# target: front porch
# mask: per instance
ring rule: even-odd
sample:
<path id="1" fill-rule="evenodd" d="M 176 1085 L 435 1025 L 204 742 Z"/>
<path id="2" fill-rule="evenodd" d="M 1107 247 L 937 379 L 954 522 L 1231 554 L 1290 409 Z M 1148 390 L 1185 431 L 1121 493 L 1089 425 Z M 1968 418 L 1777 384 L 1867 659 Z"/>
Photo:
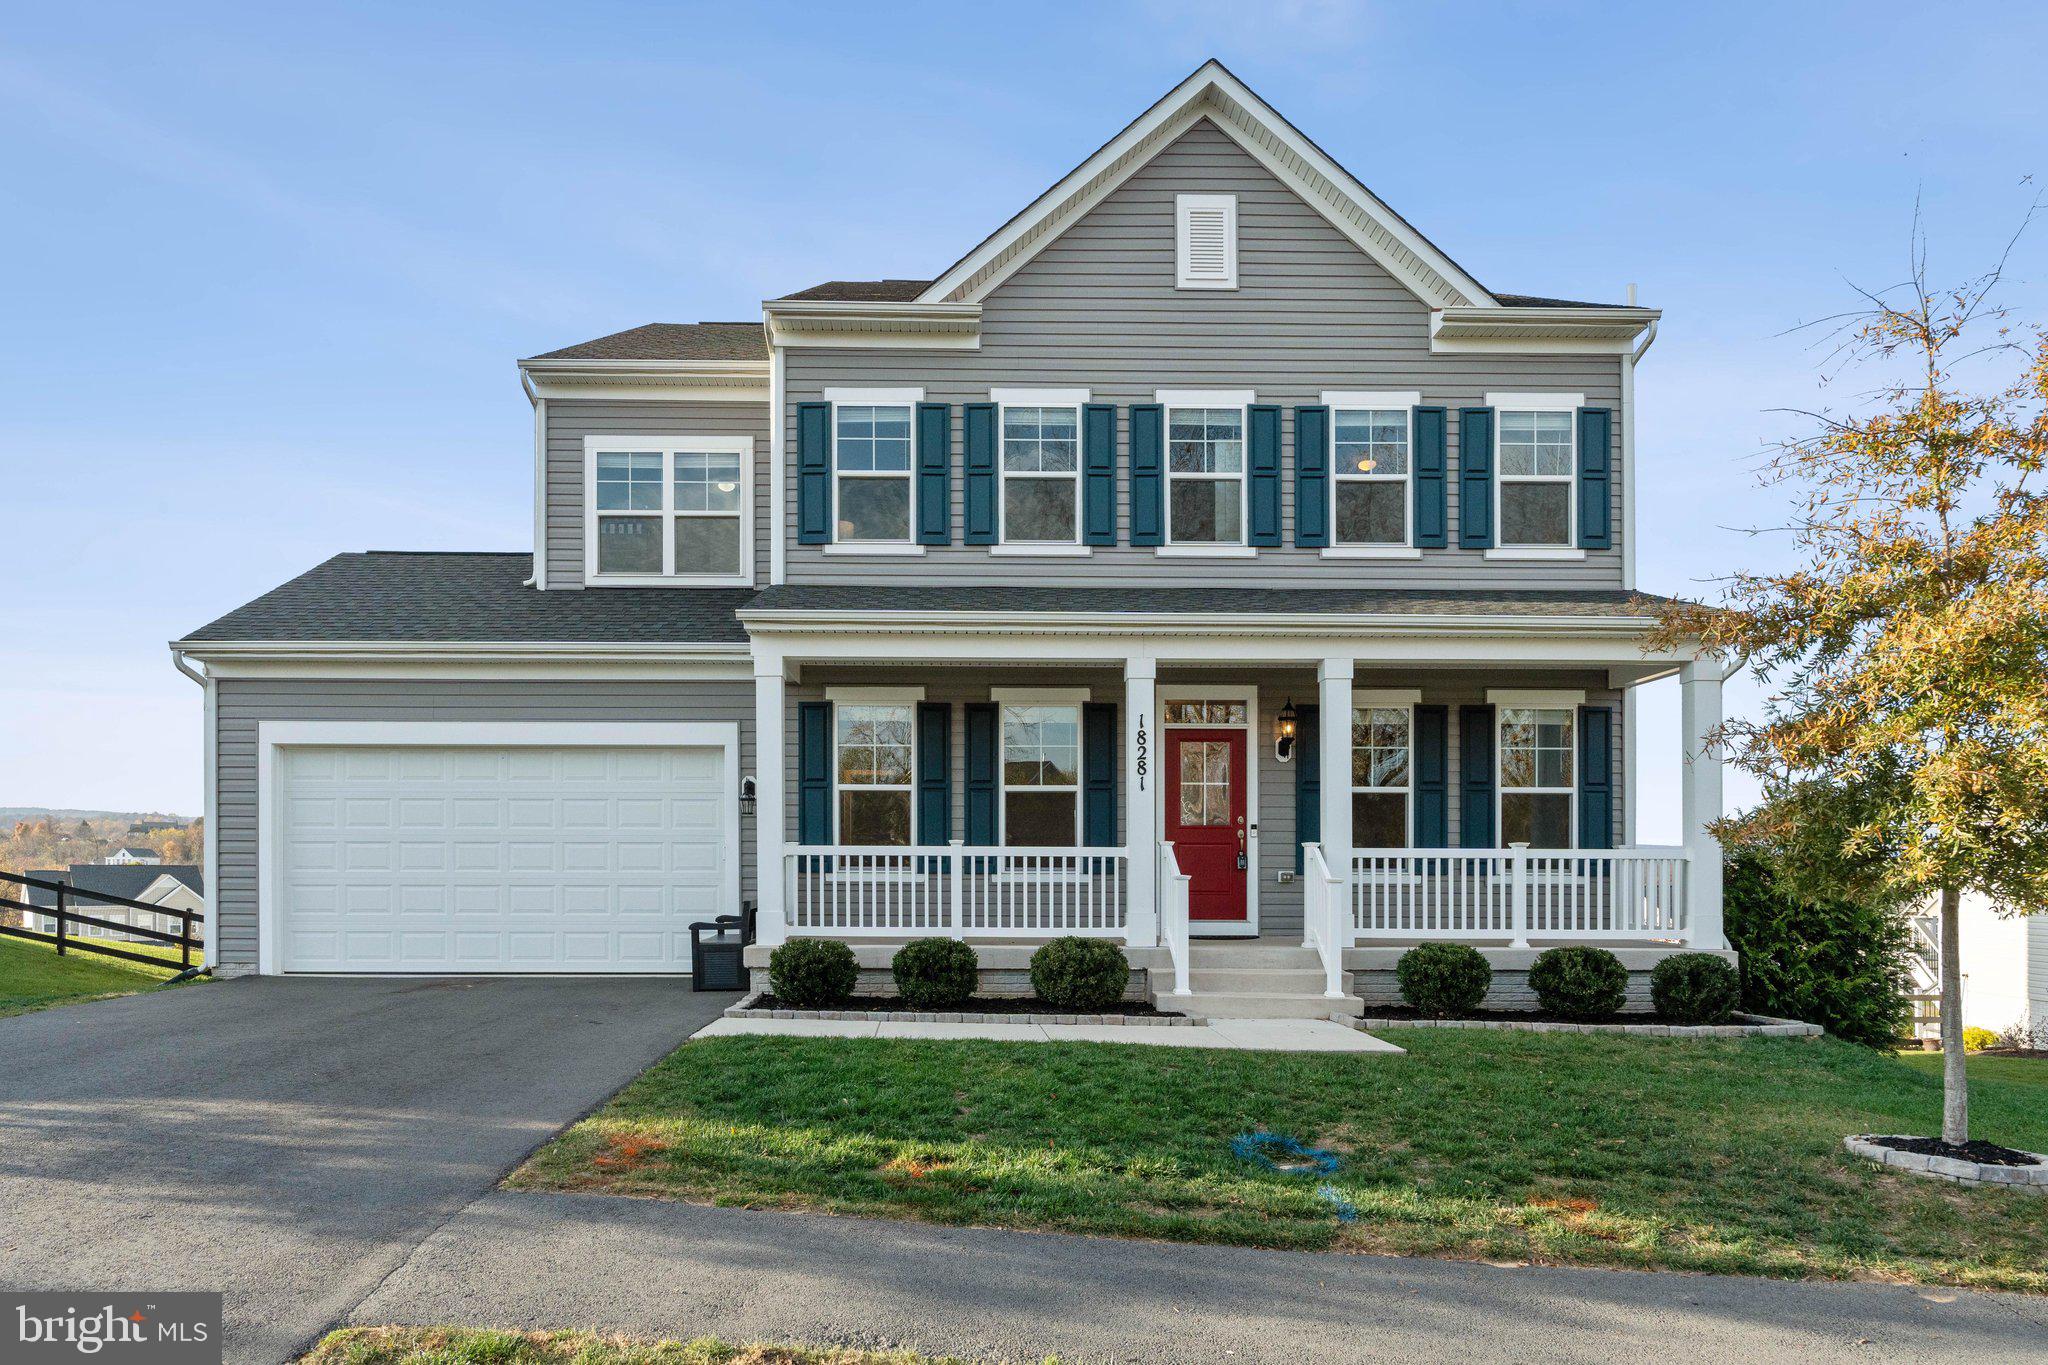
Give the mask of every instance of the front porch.
<path id="1" fill-rule="evenodd" d="M 1557 944 L 1597 944 L 1641 957 L 1641 971 L 1675 950 L 1721 950 L 1720 859 L 1707 825 L 1720 814 L 1720 763 L 1702 741 L 1720 722 L 1720 674 L 1713 662 L 1644 649 L 1642 622 L 1625 631 L 1521 623 L 1519 641 L 1357 632 L 1309 653 L 1295 641 L 1162 632 L 1137 647 L 1123 632 L 935 629 L 876 640 L 871 615 L 859 631 L 765 629 L 753 622 L 756 671 L 760 941 L 756 964 L 788 937 L 843 938 L 874 973 L 905 940 L 944 935 L 977 944 L 991 991 L 1029 989 L 1023 970 L 1035 945 L 1068 933 L 1117 941 L 1161 1003 L 1207 994 L 1258 994 L 1355 1012 L 1405 946 L 1438 939 L 1471 943 L 1505 966 Z M 1684 843 L 1635 845 L 1628 739 L 1632 687 L 1678 673 L 1684 698 Z"/>

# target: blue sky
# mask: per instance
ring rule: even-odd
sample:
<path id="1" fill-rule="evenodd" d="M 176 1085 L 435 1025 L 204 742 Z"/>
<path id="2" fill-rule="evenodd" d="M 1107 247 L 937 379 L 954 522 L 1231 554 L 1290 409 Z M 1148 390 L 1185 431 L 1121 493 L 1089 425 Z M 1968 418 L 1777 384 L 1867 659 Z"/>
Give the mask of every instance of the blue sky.
<path id="1" fill-rule="evenodd" d="M 15 6 L 0 33 L 0 258 L 0 464 L 5 468 L 0 611 L 0 804 L 199 809 L 200 694 L 172 669 L 162 643 L 338 551 L 372 548 L 522 549 L 528 546 L 531 430 L 513 359 L 646 321 L 756 318 L 759 300 L 832 277 L 926 276 L 948 264 L 1210 55 L 1221 59 L 1488 285 L 1505 290 L 1618 300 L 1629 281 L 1667 317 L 1640 380 L 1642 586 L 1697 595 L 1715 573 L 1773 562 L 1783 547 L 1736 529 L 1770 524 L 1776 503 L 1748 481 L 1761 442 L 1788 429 L 1777 408 L 1823 402 L 1811 338 L 1783 333 L 1903 274 L 1914 196 L 1923 198 L 1938 277 L 1988 264 L 2048 174 L 2048 98 L 2036 67 L 2048 43 L 2048 8 L 2035 4 L 1508 5 L 1041 3 L 1026 7 L 575 4 Z M 1675 836 L 1675 703 L 1668 684 L 1646 696 L 1645 840 Z M 2016 256 L 2008 298 L 2040 317 L 2048 236 L 2035 235 Z"/>

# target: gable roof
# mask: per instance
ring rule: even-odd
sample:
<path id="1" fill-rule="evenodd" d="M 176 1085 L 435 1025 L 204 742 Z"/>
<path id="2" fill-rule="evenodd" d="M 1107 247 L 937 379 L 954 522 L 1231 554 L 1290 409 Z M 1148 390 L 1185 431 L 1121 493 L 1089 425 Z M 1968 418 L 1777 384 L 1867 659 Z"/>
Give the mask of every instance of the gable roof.
<path id="1" fill-rule="evenodd" d="M 62 881 L 81 890 L 136 900 L 160 878 L 169 877 L 204 896 L 204 880 L 198 866 L 177 864 L 141 865 L 75 864 L 67 869 L 33 869 L 23 875 L 48 881 Z M 56 892 L 31 886 L 24 888 L 26 904 L 44 908 L 55 907 Z"/>
<path id="2" fill-rule="evenodd" d="M 118 847 L 117 852 L 139 857 L 156 858 L 160 857 L 156 850 L 146 846 L 134 845 L 123 845 Z"/>
<path id="3" fill-rule="evenodd" d="M 933 284 L 932 280 L 886 279 L 873 281 L 829 281 L 782 297 L 776 302 L 907 302 L 916 300 Z"/>
<path id="4" fill-rule="evenodd" d="M 568 360 L 710 360 L 765 361 L 768 354 L 762 322 L 721 322 L 647 324 L 527 358 L 531 361 Z"/>
<path id="5" fill-rule="evenodd" d="M 1493 306 L 1496 300 L 1479 282 L 1216 60 L 1205 63 L 1080 164 L 934 280 L 920 297 L 926 303 L 978 301 L 1188 128 L 1205 117 L 1269 169 L 1398 280 L 1431 305 Z"/>

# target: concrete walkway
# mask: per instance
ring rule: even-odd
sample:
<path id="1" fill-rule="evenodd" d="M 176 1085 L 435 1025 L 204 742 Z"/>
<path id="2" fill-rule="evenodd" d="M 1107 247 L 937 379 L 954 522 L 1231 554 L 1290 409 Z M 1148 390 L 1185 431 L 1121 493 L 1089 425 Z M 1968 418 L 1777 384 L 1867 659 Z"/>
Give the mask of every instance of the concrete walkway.
<path id="1" fill-rule="evenodd" d="M 1331 1020 L 1291 1019 L 1218 1019 L 1191 1026 L 1165 1027 L 1039 1023 L 926 1022 L 721 1018 L 696 1033 L 695 1038 L 750 1035 L 1046 1042 L 1098 1042 L 1194 1048 L 1304 1052 L 1403 1053 L 1404 1049 Z"/>
<path id="2" fill-rule="evenodd" d="M 355 1323 L 583 1327 L 657 1337 L 702 1335 L 919 1348 L 985 1360 L 1213 1362 L 1231 1365 L 1412 1361 L 1727 1362 L 2041 1361 L 2048 1336 L 2048 1299 L 1947 1290 L 1531 1267 L 1149 1243 L 707 1207 L 665 1201 L 499 1192 L 477 1201 L 437 1231 L 350 1316 Z"/>

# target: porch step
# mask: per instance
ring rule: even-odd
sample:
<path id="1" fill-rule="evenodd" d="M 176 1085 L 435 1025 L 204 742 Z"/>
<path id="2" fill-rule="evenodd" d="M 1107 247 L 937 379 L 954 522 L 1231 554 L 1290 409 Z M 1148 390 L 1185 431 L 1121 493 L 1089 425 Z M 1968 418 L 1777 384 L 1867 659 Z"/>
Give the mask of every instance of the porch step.
<path id="1" fill-rule="evenodd" d="M 1321 996 L 1326 979 L 1320 965 L 1312 968 L 1219 967 L 1191 966 L 1189 976 L 1191 990 L 1203 993 L 1237 993 Z"/>
<path id="2" fill-rule="evenodd" d="M 1192 941 L 1189 946 L 1190 969 L 1224 968 L 1317 970 L 1321 964 L 1317 950 L 1296 943 L 1252 939 L 1233 941 Z"/>
<path id="3" fill-rule="evenodd" d="M 1163 1009 L 1177 1010 L 1201 1018 L 1291 1018 L 1326 1019 L 1335 1016 L 1357 1017 L 1363 1015 L 1363 1002 L 1355 996 L 1345 996 L 1334 1000 L 1323 997 L 1319 990 L 1312 994 L 1253 992 L 1197 992 L 1185 997 L 1171 995 L 1169 990 L 1154 990 L 1153 1002 Z"/>

